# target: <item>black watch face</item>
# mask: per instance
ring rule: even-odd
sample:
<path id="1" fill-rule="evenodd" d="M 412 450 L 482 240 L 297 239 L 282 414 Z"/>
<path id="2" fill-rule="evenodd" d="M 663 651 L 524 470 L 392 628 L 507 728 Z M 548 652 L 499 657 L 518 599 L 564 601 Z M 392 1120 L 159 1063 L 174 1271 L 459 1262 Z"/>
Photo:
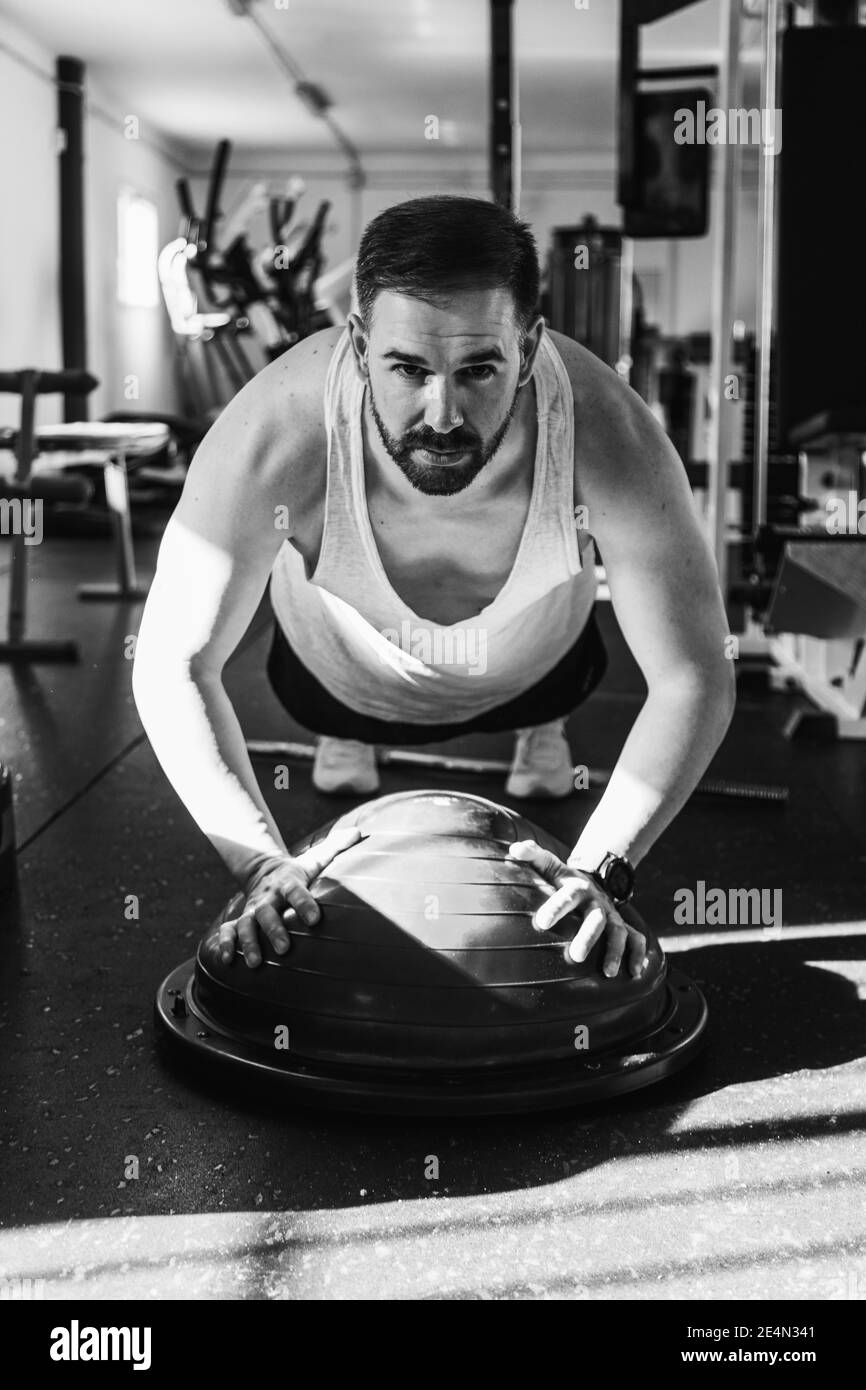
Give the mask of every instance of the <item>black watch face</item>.
<path id="1" fill-rule="evenodd" d="M 632 876 L 627 866 L 620 862 L 616 862 L 608 867 L 605 876 L 606 887 L 611 896 L 617 899 L 624 900 L 629 897 L 632 887 Z"/>

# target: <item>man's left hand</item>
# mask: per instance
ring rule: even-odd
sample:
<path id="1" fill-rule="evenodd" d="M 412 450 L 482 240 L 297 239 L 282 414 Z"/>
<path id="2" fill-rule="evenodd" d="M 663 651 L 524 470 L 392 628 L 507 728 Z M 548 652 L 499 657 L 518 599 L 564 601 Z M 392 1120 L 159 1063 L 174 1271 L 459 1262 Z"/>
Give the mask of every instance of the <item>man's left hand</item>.
<path id="1" fill-rule="evenodd" d="M 569 958 L 578 963 L 583 962 L 603 933 L 606 943 L 602 972 L 608 977 L 616 977 L 625 956 L 628 971 L 634 977 L 639 977 L 646 965 L 646 938 L 641 932 L 624 921 L 613 902 L 587 873 L 563 861 L 531 839 L 509 845 L 509 854 L 514 858 L 531 865 L 556 890 L 534 914 L 533 925 L 537 931 L 548 931 L 561 919 L 573 911 L 582 914 L 582 924 L 569 947 Z"/>

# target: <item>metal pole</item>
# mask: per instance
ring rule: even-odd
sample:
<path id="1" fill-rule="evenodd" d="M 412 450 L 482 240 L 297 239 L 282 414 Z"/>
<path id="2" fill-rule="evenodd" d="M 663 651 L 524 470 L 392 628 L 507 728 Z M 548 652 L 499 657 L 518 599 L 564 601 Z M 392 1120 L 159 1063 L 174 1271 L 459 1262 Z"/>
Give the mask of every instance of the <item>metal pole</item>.
<path id="1" fill-rule="evenodd" d="M 493 201 L 513 210 L 515 206 L 515 190 L 513 172 L 513 142 L 516 120 L 512 31 L 512 12 L 513 0 L 490 0 L 490 90 L 489 148 L 490 186 Z"/>
<path id="2" fill-rule="evenodd" d="M 284 45 L 277 42 L 252 8 L 251 0 L 238 0 L 236 5 L 229 1 L 234 12 L 250 20 L 277 63 L 293 83 L 295 92 L 304 102 L 308 109 L 328 126 L 336 143 L 346 156 L 353 174 L 363 182 L 363 170 L 359 150 L 352 140 L 348 137 L 330 111 L 314 94 L 315 90 Z"/>
<path id="3" fill-rule="evenodd" d="M 135 596 L 137 587 L 131 520 L 126 459 L 121 452 L 116 459 L 105 465 L 106 496 L 110 507 L 115 534 L 119 595 L 124 596 Z"/>
<path id="4" fill-rule="evenodd" d="M 62 56 L 55 61 L 58 93 L 59 169 L 59 277 L 63 367 L 68 368 L 87 368 L 87 321 L 84 198 L 84 65 L 78 58 Z M 67 422 L 88 419 L 88 397 L 86 393 L 66 392 L 64 398 L 64 418 Z"/>
<path id="5" fill-rule="evenodd" d="M 38 378 L 35 370 L 27 369 L 21 373 L 21 412 L 18 438 L 15 479 L 23 488 L 30 486 L 34 454 L 35 408 Z M 8 637 L 11 645 L 23 642 L 26 624 L 27 578 L 27 553 L 23 527 L 13 536 L 9 604 Z M 25 503 L 23 495 L 20 504 L 23 510 Z"/>
<path id="6" fill-rule="evenodd" d="M 253 9 L 251 0 L 228 0 L 230 9 L 237 15 L 249 19 L 279 66 L 293 84 L 295 91 L 310 111 L 328 127 L 336 143 L 347 159 L 349 168 L 351 246 L 356 248 L 360 240 L 362 228 L 362 193 L 366 181 L 360 153 L 326 105 L 321 102 L 314 87 L 284 45 L 276 40 Z"/>
<path id="7" fill-rule="evenodd" d="M 517 216 L 520 212 L 522 189 L 522 129 L 520 121 L 519 76 L 515 55 L 512 62 L 512 210 Z"/>
<path id="8" fill-rule="evenodd" d="M 711 543 L 716 560 L 722 594 L 727 590 L 727 559 L 725 535 L 725 516 L 727 492 L 727 467 L 733 443 L 733 423 L 731 401 L 726 395 L 726 381 L 730 367 L 730 349 L 734 311 L 734 265 L 736 230 L 736 195 L 739 169 L 738 144 L 726 141 L 716 147 L 719 168 L 715 196 L 715 218 L 716 232 L 713 262 L 712 361 L 710 377 L 712 410 L 708 446 L 708 506 Z M 723 56 L 720 72 L 718 104 L 726 113 L 739 104 L 740 0 L 722 0 L 721 37 Z"/>
<path id="9" fill-rule="evenodd" d="M 503 775 L 508 773 L 510 765 L 507 761 L 426 753 L 422 751 L 399 749 L 379 749 L 376 760 L 381 766 L 476 776 Z M 747 800 L 782 805 L 788 800 L 788 789 L 782 786 L 732 782 L 704 778 L 692 794 L 728 800 Z M 251 759 L 284 759 L 302 762 L 313 762 L 316 752 L 315 745 L 292 742 L 247 739 L 246 746 Z M 578 774 L 587 776 L 589 791 L 604 789 L 613 774 L 607 769 L 593 769 L 578 765 L 573 770 L 576 785 Z M 250 645 L 249 633 L 243 641 L 244 648 Z"/>
<path id="10" fill-rule="evenodd" d="M 769 450 L 772 336 L 774 300 L 775 228 L 775 153 L 762 144 L 759 175 L 759 263 L 757 293 L 758 301 L 758 366 L 756 382 L 756 415 L 753 514 L 755 530 L 766 523 Z M 761 119 L 763 133 L 776 106 L 778 0 L 765 0 L 762 21 Z"/>
<path id="11" fill-rule="evenodd" d="M 634 307 L 633 287 L 634 283 L 634 244 L 631 238 L 622 236 L 620 259 L 620 307 L 618 351 L 614 365 L 617 372 L 626 382 L 630 381 L 633 362 L 633 350 L 632 334 Z"/>

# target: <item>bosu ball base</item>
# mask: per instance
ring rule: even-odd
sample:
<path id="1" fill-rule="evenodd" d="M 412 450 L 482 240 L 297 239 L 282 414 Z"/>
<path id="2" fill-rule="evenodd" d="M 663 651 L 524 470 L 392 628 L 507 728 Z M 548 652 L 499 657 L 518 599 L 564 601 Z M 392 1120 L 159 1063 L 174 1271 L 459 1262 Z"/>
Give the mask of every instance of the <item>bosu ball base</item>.
<path id="1" fill-rule="evenodd" d="M 204 936 L 195 957 L 177 968 L 163 981 L 156 998 L 157 1027 L 174 1054 L 220 1075 L 299 1103 L 375 1113 L 477 1115 L 552 1109 L 615 1097 L 662 1080 L 689 1062 L 704 1042 L 707 1006 L 696 984 L 668 964 L 654 935 L 631 907 L 622 913 L 647 936 L 648 965 L 637 980 L 624 971 L 610 980 L 602 974 L 603 941 L 578 965 L 567 953 L 581 920 L 571 914 L 546 933 L 534 930 L 531 916 L 553 889 L 530 865 L 508 856 L 508 844 L 529 838 L 566 860 L 569 848 L 517 813 L 475 795 L 429 790 L 387 796 L 365 803 L 289 847 L 295 856 L 321 842 L 332 829 L 356 825 L 364 838 L 337 855 L 310 887 L 321 908 L 321 920 L 311 928 L 292 916 L 287 924 L 292 949 L 281 957 L 263 940 L 263 965 L 250 970 L 238 950 L 232 963 L 222 964 L 217 946 L 220 923 L 236 914 L 242 899 L 234 897 Z"/>

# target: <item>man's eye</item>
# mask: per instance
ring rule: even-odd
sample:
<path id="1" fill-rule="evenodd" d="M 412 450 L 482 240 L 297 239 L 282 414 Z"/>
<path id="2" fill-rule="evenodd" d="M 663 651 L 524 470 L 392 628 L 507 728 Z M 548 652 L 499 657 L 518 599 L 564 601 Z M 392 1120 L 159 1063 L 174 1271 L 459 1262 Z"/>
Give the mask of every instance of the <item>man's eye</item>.
<path id="1" fill-rule="evenodd" d="M 428 375 L 426 370 L 417 365 L 400 363 L 394 366 L 392 370 L 409 380 L 417 380 L 422 376 Z M 472 380 L 483 381 L 489 380 L 495 373 L 494 367 L 486 365 L 473 365 L 463 370 Z"/>

